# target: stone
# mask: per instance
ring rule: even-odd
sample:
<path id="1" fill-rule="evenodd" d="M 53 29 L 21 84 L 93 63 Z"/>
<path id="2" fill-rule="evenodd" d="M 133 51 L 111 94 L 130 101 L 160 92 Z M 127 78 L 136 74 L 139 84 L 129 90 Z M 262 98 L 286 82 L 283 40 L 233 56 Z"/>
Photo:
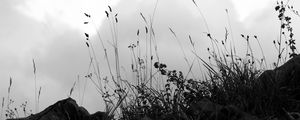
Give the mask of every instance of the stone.
<path id="1" fill-rule="evenodd" d="M 263 85 L 262 88 L 268 88 L 270 84 L 271 85 L 276 85 L 285 92 L 287 93 L 285 94 L 290 94 L 295 99 L 300 100 L 300 55 L 297 55 L 279 67 L 274 69 L 275 70 L 268 70 L 264 72 L 260 75 L 258 79 L 259 84 Z"/>
<path id="2" fill-rule="evenodd" d="M 236 107 L 232 105 L 229 105 L 223 106 L 212 102 L 207 99 L 202 99 L 204 100 L 199 101 L 196 103 L 191 105 L 188 112 L 192 114 L 189 114 L 195 118 L 192 119 L 201 120 L 257 120 L 259 119 L 255 117 L 242 111 Z"/>
<path id="3" fill-rule="evenodd" d="M 281 109 L 285 109 L 289 112 L 298 111 L 300 110 L 300 103 L 299 105 L 300 97 L 300 55 L 296 55 L 296 56 L 292 58 L 282 65 L 272 70 L 267 70 L 262 73 L 258 78 L 256 84 L 258 92 L 259 91 L 263 91 L 260 95 L 266 97 L 263 99 L 272 99 L 272 103 L 274 107 L 273 110 L 277 113 L 275 113 L 279 118 L 285 112 L 279 112 L 283 110 Z"/>
<path id="4" fill-rule="evenodd" d="M 52 105 L 47 108 L 39 113 L 31 115 L 27 117 L 24 118 L 10 119 L 7 120 L 104 120 L 107 118 L 108 118 L 106 113 L 104 112 L 97 112 L 93 114 L 89 114 L 89 113 L 84 107 L 78 106 L 78 105 L 74 99 L 70 98 L 66 98 L 66 99 L 59 101 Z"/>

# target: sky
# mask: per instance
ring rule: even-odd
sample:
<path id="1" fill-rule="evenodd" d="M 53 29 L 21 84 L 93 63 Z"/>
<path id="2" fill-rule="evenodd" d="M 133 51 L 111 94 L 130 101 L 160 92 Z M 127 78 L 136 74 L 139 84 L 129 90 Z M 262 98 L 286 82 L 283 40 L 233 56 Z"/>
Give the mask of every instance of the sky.
<path id="1" fill-rule="evenodd" d="M 89 65 L 89 53 L 85 43 L 85 38 L 84 33 L 89 33 L 91 41 L 95 44 L 95 48 L 103 76 L 108 76 L 108 70 L 97 34 L 97 30 L 103 38 L 104 43 L 108 48 L 109 58 L 113 60 L 113 50 L 109 41 L 112 39 L 110 33 L 109 22 L 104 11 L 108 9 L 107 5 L 110 5 L 114 13 L 118 13 L 118 31 L 120 58 L 121 67 L 125 69 L 121 76 L 128 79 L 131 74 L 130 72 L 131 54 L 127 46 L 137 40 L 136 33 L 138 29 L 141 31 L 141 40 L 145 40 L 144 22 L 140 15 L 142 12 L 148 19 L 152 14 L 157 0 L 41 0 L 0 0 L 0 7 L 0 97 L 7 99 L 7 92 L 10 76 L 12 79 L 12 85 L 10 97 L 15 100 L 14 106 L 20 106 L 24 101 L 28 101 L 30 109 L 34 111 L 35 97 L 35 85 L 33 64 L 32 60 L 35 59 L 36 71 L 36 78 L 37 88 L 41 87 L 41 93 L 39 107 L 40 111 L 57 101 L 67 97 L 74 82 L 78 81 L 72 96 L 78 103 L 86 108 L 92 113 L 99 110 L 104 110 L 103 101 L 92 82 L 86 81 L 86 88 L 84 91 L 84 84 L 86 80 L 84 77 L 87 73 Z M 229 28 L 228 21 L 232 29 L 232 33 L 237 48 L 239 52 L 245 50 L 246 43 L 241 39 L 240 34 L 251 35 L 249 36 L 257 35 L 259 38 L 268 61 L 270 63 L 276 59 L 276 53 L 272 41 L 279 39 L 279 22 L 274 8 L 276 4 L 276 0 L 195 0 L 200 9 L 193 4 L 192 0 L 158 0 L 155 14 L 153 27 L 155 31 L 156 38 L 160 60 L 167 64 L 169 69 L 175 69 L 185 71 L 188 69 L 179 45 L 169 31 L 169 27 L 175 31 L 180 42 L 189 59 L 192 60 L 193 56 L 189 45 L 188 34 L 195 40 L 195 45 L 200 55 L 207 58 L 207 48 L 210 44 L 210 42 L 203 32 L 207 32 L 205 21 L 206 19 L 209 30 L 216 39 L 224 39 L 225 27 Z M 299 34 L 300 18 L 291 14 L 296 38 L 300 38 Z M 294 5 L 294 8 L 300 8 L 300 1 L 291 0 L 290 4 Z M 259 47 L 254 44 L 254 50 L 255 54 L 260 55 Z M 84 13 L 90 14 L 92 18 L 87 18 Z M 228 9 L 229 22 L 227 15 L 224 9 Z M 82 24 L 86 21 L 91 21 L 88 25 Z M 202 17 L 198 10 L 200 10 L 205 18 Z"/>

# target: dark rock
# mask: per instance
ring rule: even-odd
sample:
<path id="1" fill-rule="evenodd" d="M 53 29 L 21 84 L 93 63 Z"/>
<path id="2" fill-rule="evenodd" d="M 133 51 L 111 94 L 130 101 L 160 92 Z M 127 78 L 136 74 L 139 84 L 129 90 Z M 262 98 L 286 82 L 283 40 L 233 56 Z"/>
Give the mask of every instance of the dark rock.
<path id="1" fill-rule="evenodd" d="M 262 73 L 259 78 L 259 83 L 264 86 L 262 86 L 260 87 L 266 88 L 271 87 L 268 85 L 275 85 L 282 90 L 288 94 L 291 94 L 295 99 L 300 100 L 300 55 L 298 55 L 293 58 L 289 60 L 281 66 L 272 70 L 268 70 Z"/>
<path id="2" fill-rule="evenodd" d="M 281 66 L 272 70 L 268 70 L 261 74 L 260 78 L 259 76 L 260 82 L 266 82 L 266 84 L 270 84 L 270 82 L 277 85 L 282 88 L 287 88 L 295 90 L 297 90 L 297 91 L 298 94 L 294 97 L 299 96 L 296 98 L 300 98 L 300 92 L 298 92 L 300 87 L 300 55 L 298 55 L 293 58 L 289 60 Z M 296 91 L 294 92 L 295 94 L 296 92 Z M 267 87 L 266 85 L 265 87 Z"/>
<path id="3" fill-rule="evenodd" d="M 33 115 L 31 115 L 25 118 L 11 119 L 7 119 L 10 120 L 104 120 L 107 118 L 107 114 L 104 112 L 97 112 L 93 114 L 89 114 L 89 113 L 86 109 L 82 107 L 77 105 L 76 101 L 71 98 L 66 98 L 68 99 L 61 100 L 50 106 L 41 112 Z"/>
<path id="4" fill-rule="evenodd" d="M 242 111 L 236 107 L 232 105 L 229 105 L 223 106 L 212 102 L 207 99 L 202 99 L 204 100 L 199 101 L 196 103 L 191 105 L 188 112 L 192 114 L 189 115 L 193 116 L 193 119 L 198 120 L 257 120 L 259 119 L 255 117 Z"/>
<path id="5" fill-rule="evenodd" d="M 281 86 L 286 86 L 294 88 L 297 87 L 299 88 L 300 82 L 300 55 L 298 55 L 291 59 L 281 66 L 273 70 L 275 73 L 274 75 L 276 80 L 278 81 Z"/>
<path id="6" fill-rule="evenodd" d="M 256 85 L 257 89 L 257 90 L 261 92 L 259 95 L 263 97 L 260 98 L 267 100 L 264 102 L 268 102 L 269 106 L 273 106 L 272 110 L 275 112 L 270 114 L 275 114 L 279 117 L 284 115 L 281 109 L 285 109 L 289 112 L 298 111 L 300 110 L 300 61 L 300 55 L 297 55 L 279 67 L 278 67 L 273 70 L 268 70 L 262 73 L 259 77 Z M 274 103 L 269 103 L 269 102 L 273 102 Z M 264 104 L 266 103 L 261 103 Z"/>

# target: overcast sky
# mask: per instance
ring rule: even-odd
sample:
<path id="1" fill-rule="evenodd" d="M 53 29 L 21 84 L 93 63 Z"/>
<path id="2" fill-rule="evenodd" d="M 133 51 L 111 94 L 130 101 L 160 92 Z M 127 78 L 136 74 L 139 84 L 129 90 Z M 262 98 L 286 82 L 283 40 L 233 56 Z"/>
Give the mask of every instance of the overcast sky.
<path id="1" fill-rule="evenodd" d="M 104 10 L 108 10 L 107 4 L 112 6 L 114 12 L 117 12 L 119 21 L 118 25 L 120 54 L 122 67 L 127 71 L 123 73 L 123 77 L 130 76 L 130 69 L 131 55 L 130 51 L 127 47 L 131 42 L 137 39 L 136 32 L 139 28 L 144 33 L 144 23 L 140 15 L 141 11 L 147 18 L 152 14 L 156 0 L 0 0 L 0 97 L 6 97 L 9 84 L 9 78 L 12 77 L 13 81 L 11 96 L 17 103 L 14 104 L 18 106 L 25 101 L 29 101 L 29 108 L 34 109 L 34 80 L 32 59 L 35 59 L 37 71 L 37 85 L 42 87 L 40 102 L 40 110 L 67 96 L 78 74 L 81 81 L 72 96 L 74 98 L 91 112 L 104 109 L 101 97 L 97 92 L 91 82 L 87 82 L 87 86 L 84 99 L 80 97 L 83 91 L 84 76 L 87 71 L 89 63 L 89 57 L 87 48 L 85 44 L 85 39 L 84 32 L 90 33 L 92 42 L 99 44 L 95 35 L 95 27 L 99 31 L 110 50 L 108 51 L 111 55 L 113 52 L 110 46 L 106 41 L 111 40 L 109 26 Z M 240 34 L 252 35 L 257 35 L 260 39 L 265 53 L 269 62 L 275 61 L 275 49 L 272 44 L 272 41 L 278 39 L 279 27 L 279 23 L 274 7 L 276 4 L 276 0 L 195 0 L 203 14 L 208 24 L 211 34 L 217 39 L 224 39 L 225 27 L 229 27 L 225 9 L 228 9 L 230 21 L 237 49 L 244 50 L 246 43 L 241 39 Z M 193 4 L 192 0 L 158 0 L 157 9 L 154 21 L 154 28 L 156 35 L 156 39 L 158 46 L 158 52 L 162 62 L 166 63 L 169 69 L 176 69 L 185 71 L 187 68 L 181 52 L 180 47 L 173 37 L 169 30 L 169 26 L 176 32 L 188 56 L 192 60 L 188 38 L 190 34 L 195 41 L 196 48 L 202 56 L 207 56 L 206 48 L 211 44 L 203 32 L 207 32 L 204 21 L 196 7 Z M 292 14 L 292 18 L 295 34 L 295 38 L 299 40 L 300 19 Z M 97 52 L 103 74 L 109 76 L 104 58 L 103 52 Z M 94 23 L 91 27 L 82 23 L 86 21 L 85 12 L 90 14 Z M 294 0 L 289 1 L 296 9 L 300 7 L 300 1 Z M 96 51 L 101 51 L 101 46 L 96 46 Z M 257 44 L 254 50 L 259 56 Z"/>

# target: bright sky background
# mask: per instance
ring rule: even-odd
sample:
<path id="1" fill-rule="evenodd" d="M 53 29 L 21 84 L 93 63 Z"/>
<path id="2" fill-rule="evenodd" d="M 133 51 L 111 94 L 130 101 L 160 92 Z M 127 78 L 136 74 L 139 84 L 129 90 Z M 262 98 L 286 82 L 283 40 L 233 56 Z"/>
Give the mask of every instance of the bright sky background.
<path id="1" fill-rule="evenodd" d="M 13 83 L 11 96 L 16 102 L 16 107 L 27 100 L 31 109 L 34 109 L 34 80 L 32 64 L 32 58 L 36 60 L 38 86 L 42 86 L 42 91 L 40 101 L 40 111 L 60 99 L 66 98 L 78 74 L 82 80 L 87 71 L 89 62 L 88 52 L 84 42 L 84 32 L 90 33 L 95 40 L 96 38 L 96 28 L 107 42 L 110 38 L 110 32 L 104 11 L 108 9 L 107 5 L 112 6 L 114 12 L 118 12 L 119 22 L 120 54 L 122 66 L 128 71 L 130 71 L 130 52 L 127 46 L 134 40 L 137 29 L 144 29 L 144 23 L 139 15 L 141 11 L 147 16 L 151 15 L 156 0 L 51 0 L 0 0 L 0 7 L 0 97 L 6 97 L 9 83 L 9 78 L 13 77 Z M 272 45 L 272 41 L 278 38 L 279 24 L 275 10 L 276 0 L 195 0 L 199 6 L 208 23 L 211 32 L 218 39 L 223 39 L 225 30 L 228 25 L 225 9 L 228 9 L 234 36 L 238 49 L 244 49 L 245 42 L 240 41 L 240 34 L 257 35 L 261 40 L 265 52 L 269 61 L 273 61 L 275 54 L 275 49 Z M 201 53 L 206 54 L 206 48 L 210 45 L 202 32 L 206 32 L 205 26 L 202 18 L 191 0 L 159 0 L 155 17 L 154 28 L 156 31 L 159 53 L 164 62 L 173 69 L 177 69 L 181 70 L 186 67 L 182 56 L 177 43 L 173 41 L 172 36 L 168 30 L 168 27 L 172 27 L 177 33 L 187 51 L 189 51 L 188 39 L 186 39 L 189 34 L 195 39 L 197 48 Z M 82 86 L 78 87 L 72 95 L 79 103 L 85 107 L 92 113 L 98 110 L 104 110 L 101 97 L 96 91 L 92 83 L 88 82 L 83 101 L 80 96 L 83 90 Z M 292 15 L 293 24 L 296 36 L 299 40 L 300 18 Z M 83 13 L 87 12 L 91 15 L 94 24 L 89 26 L 82 23 L 87 20 Z M 291 4 L 300 11 L 300 2 L 296 0 L 291 0 Z M 100 61 L 102 61 L 101 66 L 107 66 L 104 62 L 103 53 L 99 52 Z M 107 73 L 107 67 L 102 68 L 103 73 Z M 95 49 L 101 51 L 100 45 Z M 192 52 L 187 54 L 191 56 Z"/>

